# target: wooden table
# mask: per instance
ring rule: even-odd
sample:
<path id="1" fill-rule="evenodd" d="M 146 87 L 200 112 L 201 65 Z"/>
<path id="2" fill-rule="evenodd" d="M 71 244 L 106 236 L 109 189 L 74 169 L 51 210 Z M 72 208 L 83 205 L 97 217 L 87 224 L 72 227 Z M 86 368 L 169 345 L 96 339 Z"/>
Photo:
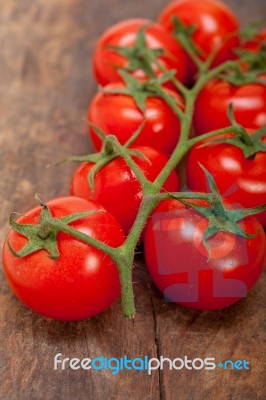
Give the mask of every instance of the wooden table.
<path id="1" fill-rule="evenodd" d="M 43 318 L 24 307 L 11 293 L 1 270 L 0 305 L 0 369 L 1 373 L 0 400 L 32 400 L 113 399 L 117 400 L 134 399 L 158 399 L 199 400 L 203 399 L 242 400 L 263 399 L 265 372 L 264 354 L 265 348 L 265 296 L 263 290 L 266 284 L 264 276 L 246 299 L 221 312 L 196 312 L 165 302 L 152 284 L 142 264 L 138 261 L 134 274 L 137 314 L 134 322 L 124 319 L 121 313 L 119 301 L 110 309 L 98 316 L 84 322 L 68 323 L 56 322 Z M 0 69 L 0 152 L 1 244 L 8 229 L 8 216 L 11 211 L 25 212 L 35 204 L 33 196 L 37 191 L 46 199 L 68 194 L 69 178 L 75 166 L 53 169 L 45 169 L 47 164 L 60 159 L 71 153 L 82 154 L 91 149 L 86 133 L 86 125 L 82 120 L 86 113 L 86 108 L 96 89 L 90 65 L 91 54 L 96 41 L 103 30 L 119 20 L 139 16 L 155 18 L 166 2 L 162 0 L 149 0 L 134 2 L 119 0 L 52 0 L 2 0 L 0 7 Z M 251 370 L 245 371 L 215 369 L 211 371 L 166 370 L 153 372 L 151 376 L 142 371 L 123 371 L 113 376 L 110 371 L 54 371 L 53 366 L 54 355 L 61 352 L 64 357 L 121 357 L 126 355 L 130 358 L 146 356 L 153 357 L 214 357 L 218 360 L 245 359 L 251 363 Z M 244 23 L 263 18 L 265 24 L 266 2 L 259 0 L 227 0 Z"/>

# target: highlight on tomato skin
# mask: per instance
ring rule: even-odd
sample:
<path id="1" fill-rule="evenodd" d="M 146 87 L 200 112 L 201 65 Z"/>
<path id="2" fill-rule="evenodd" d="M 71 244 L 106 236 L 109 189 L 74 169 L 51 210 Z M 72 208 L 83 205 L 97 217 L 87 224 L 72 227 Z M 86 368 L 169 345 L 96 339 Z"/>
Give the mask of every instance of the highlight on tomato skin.
<path id="1" fill-rule="evenodd" d="M 108 210 L 113 214 L 127 235 L 132 226 L 136 217 L 143 195 L 140 183 L 133 172 L 121 157 L 117 157 L 108 163 L 95 174 L 93 191 L 88 182 L 88 176 L 94 165 L 93 163 L 82 163 L 75 171 L 71 181 L 70 194 L 99 202 Z M 135 146 L 130 148 L 140 153 L 144 157 L 133 155 L 132 157 L 135 162 L 148 180 L 153 182 L 167 162 L 168 158 L 165 154 L 153 148 L 146 146 Z M 179 189 L 179 182 L 177 173 L 174 169 L 163 186 L 162 191 L 177 192 Z"/>
<path id="2" fill-rule="evenodd" d="M 57 240 L 60 256 L 54 261 L 45 250 L 40 250 L 32 254 L 19 258 L 15 257 L 11 252 L 8 245 L 8 241 L 13 249 L 18 252 L 27 242 L 26 238 L 13 230 L 11 230 L 8 235 L 4 244 L 2 256 L 5 275 L 14 294 L 27 306 L 36 312 L 50 318 L 59 320 L 72 321 L 84 319 L 97 315 L 112 305 L 120 295 L 121 290 L 118 271 L 116 266 L 108 255 L 68 234 L 62 232 L 58 233 Z M 53 216 L 59 218 L 74 213 L 94 210 L 99 211 L 68 224 L 72 227 L 114 247 L 120 246 L 124 242 L 125 237 L 120 226 L 111 213 L 103 209 L 101 204 L 72 196 L 57 198 L 47 202 Z M 17 222 L 24 224 L 38 224 L 41 207 L 37 207 L 18 218 Z"/>
<path id="3" fill-rule="evenodd" d="M 186 57 L 184 51 L 174 38 L 158 23 L 142 18 L 136 19 L 130 19 L 122 21 L 112 26 L 106 30 L 97 42 L 93 56 L 93 68 L 95 77 L 98 83 L 104 86 L 110 83 L 123 81 L 121 77 L 117 72 L 117 68 L 128 68 L 129 62 L 126 57 L 115 50 L 107 47 L 110 46 L 117 46 L 127 48 L 132 48 L 136 43 L 137 36 L 140 30 L 144 28 L 147 49 L 162 49 L 164 53 L 156 57 L 160 64 L 167 70 L 171 70 L 176 69 L 176 78 L 182 82 L 185 82 L 187 75 Z M 141 68 L 137 68 L 131 71 L 132 75 L 141 81 L 147 80 L 148 76 Z M 151 64 L 155 76 L 160 76 L 162 72 L 155 64 Z"/>
<path id="4" fill-rule="evenodd" d="M 196 211 L 183 205 L 176 200 L 166 200 L 157 207 L 148 222 L 145 233 L 144 244 L 145 257 L 147 268 L 153 282 L 163 294 L 166 300 L 187 307 L 200 310 L 218 310 L 229 306 L 245 297 L 256 283 L 261 275 L 265 264 L 266 246 L 266 238 L 262 227 L 254 216 L 240 220 L 239 225 L 249 234 L 259 234 L 251 239 L 246 239 L 231 233 L 220 232 L 214 235 L 208 240 L 209 246 L 209 252 L 203 244 L 203 236 L 207 226 L 207 220 Z"/>
<path id="5" fill-rule="evenodd" d="M 153 147 L 169 155 L 172 153 L 178 142 L 180 135 L 180 120 L 164 99 L 156 96 L 150 96 L 146 99 L 145 106 L 145 111 L 140 110 L 135 101 L 131 96 L 120 94 L 112 93 L 112 90 L 120 90 L 125 88 L 124 83 L 116 83 L 105 86 L 103 90 L 95 95 L 90 103 L 88 110 L 88 120 L 94 125 L 102 130 L 106 135 L 111 134 L 116 136 L 121 144 L 125 144 L 135 131 L 144 123 L 143 129 L 134 142 L 136 146 L 141 145 Z M 102 142 L 94 131 L 93 127 L 89 126 L 89 134 L 96 152 L 101 150 Z M 179 104 L 183 105 L 184 101 L 181 95 L 169 89 L 164 90 L 169 95 Z"/>

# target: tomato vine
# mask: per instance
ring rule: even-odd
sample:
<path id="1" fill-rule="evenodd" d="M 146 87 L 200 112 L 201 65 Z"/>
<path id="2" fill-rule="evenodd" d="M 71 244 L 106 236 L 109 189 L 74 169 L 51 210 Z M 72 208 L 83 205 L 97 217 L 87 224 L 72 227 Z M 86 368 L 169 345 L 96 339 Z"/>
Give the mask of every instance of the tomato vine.
<path id="1" fill-rule="evenodd" d="M 78 231 L 67 223 L 72 221 L 71 217 L 63 219 L 52 218 L 46 205 L 39 198 L 38 200 L 43 208 L 43 213 L 46 217 L 38 231 L 38 240 L 31 238 L 37 229 L 32 229 L 26 232 L 33 241 L 27 246 L 33 251 L 37 251 L 42 248 L 47 249 L 54 255 L 58 256 L 58 252 L 53 241 L 48 247 L 41 243 L 48 238 L 44 231 L 53 232 L 54 241 L 57 232 L 64 232 L 86 243 L 95 247 L 111 257 L 118 268 L 122 292 L 122 303 L 124 315 L 129 318 L 133 318 L 135 313 L 134 296 L 132 282 L 132 272 L 135 250 L 143 230 L 151 213 L 162 199 L 177 199 L 189 204 L 189 200 L 193 199 L 206 201 L 211 205 L 217 205 L 217 192 L 213 189 L 211 193 L 180 192 L 176 193 L 160 193 L 165 181 L 192 147 L 203 140 L 221 135 L 229 132 L 243 137 L 245 133 L 242 126 L 238 124 L 232 116 L 232 110 L 230 108 L 231 124 L 227 127 L 210 132 L 197 137 L 190 137 L 192 127 L 195 102 L 202 88 L 212 79 L 224 73 L 237 70 L 247 59 L 245 53 L 235 61 L 227 61 L 213 68 L 211 66 L 216 53 L 211 54 L 206 60 L 202 60 L 198 51 L 191 43 L 191 30 L 185 29 L 175 20 L 175 26 L 176 30 L 175 35 L 198 69 L 196 81 L 192 87 L 188 88 L 176 78 L 176 70 L 167 71 L 155 57 L 162 51 L 142 51 L 145 46 L 144 29 L 140 30 L 137 46 L 138 54 L 142 54 L 141 65 L 150 79 L 142 83 L 130 75 L 128 70 L 121 69 L 120 74 L 125 83 L 125 89 L 119 92 L 133 96 L 140 109 L 144 108 L 145 98 L 151 95 L 155 95 L 165 100 L 180 120 L 181 127 L 180 138 L 168 161 L 153 183 L 147 179 L 132 157 L 132 150 L 128 147 L 141 131 L 141 128 L 125 146 L 121 145 L 115 135 L 102 135 L 103 144 L 102 151 L 89 157 L 69 157 L 70 160 L 79 161 L 92 161 L 96 163 L 89 180 L 92 186 L 95 173 L 114 157 L 122 157 L 133 172 L 141 185 L 143 196 L 136 218 L 123 244 L 115 248 L 90 237 L 86 234 Z M 165 89 L 164 84 L 169 81 L 184 98 L 184 106 L 177 104 Z M 236 223 L 238 218 L 230 218 L 230 231 L 239 234 Z M 130 53 L 131 59 L 133 50 L 118 48 L 113 46 L 111 50 L 116 50 L 126 56 Z M 150 67 L 153 62 L 161 71 L 161 76 L 155 77 Z M 11 217 L 10 224 L 13 229 L 23 234 L 23 230 Z M 247 216 L 266 208 L 265 206 L 246 211 Z M 12 253 L 16 256 L 25 256 L 25 250 L 20 254 Z M 227 229 L 225 225 L 220 224 L 219 229 Z M 222 211 L 225 218 L 227 211 L 223 207 Z M 142 91 L 142 98 L 137 91 Z M 257 83 L 257 75 L 253 75 L 255 79 Z M 265 144 L 261 150 L 265 152 Z M 254 63 L 255 54 L 251 60 Z M 76 214 L 75 218 L 82 217 Z M 101 135 L 99 129 L 97 134 Z"/>

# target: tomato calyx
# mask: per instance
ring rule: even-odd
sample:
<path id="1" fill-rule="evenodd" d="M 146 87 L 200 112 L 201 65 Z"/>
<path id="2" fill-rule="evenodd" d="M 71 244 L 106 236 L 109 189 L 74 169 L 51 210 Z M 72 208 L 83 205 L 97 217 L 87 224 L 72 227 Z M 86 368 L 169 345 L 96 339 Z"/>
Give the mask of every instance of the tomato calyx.
<path id="1" fill-rule="evenodd" d="M 174 79 L 176 72 L 175 70 L 171 70 L 163 73 L 158 77 L 152 78 L 144 82 L 141 82 L 127 72 L 122 69 L 117 70 L 125 82 L 125 87 L 114 89 L 104 90 L 106 89 L 101 89 L 103 93 L 121 94 L 132 97 L 136 104 L 136 105 L 143 114 L 146 110 L 146 101 L 148 97 L 159 97 L 163 98 L 176 114 L 178 117 L 182 117 L 182 110 L 178 106 L 182 106 L 181 102 L 171 96 L 168 91 L 166 91 L 163 85 L 168 82 Z"/>
<path id="2" fill-rule="evenodd" d="M 261 140 L 266 136 L 266 125 L 263 126 L 251 135 L 247 131 L 242 125 L 238 124 L 234 116 L 233 109 L 233 104 L 231 103 L 228 110 L 228 117 L 232 125 L 234 135 L 230 137 L 226 137 L 208 140 L 208 142 L 204 143 L 199 147 L 204 147 L 215 143 L 228 144 L 240 148 L 244 155 L 245 159 L 254 159 L 255 155 L 259 152 L 266 152 L 266 143 Z"/>
<path id="3" fill-rule="evenodd" d="M 124 47 L 112 45 L 108 45 L 105 47 L 116 52 L 123 56 L 128 60 L 128 64 L 123 69 L 129 72 L 132 72 L 138 69 L 140 69 L 144 71 L 148 77 L 154 78 L 156 76 L 153 70 L 152 66 L 155 62 L 159 62 L 157 58 L 165 53 L 164 49 L 160 48 L 151 49 L 147 45 L 145 35 L 145 29 L 151 24 L 145 24 L 139 31 L 136 37 L 135 43 L 133 47 Z M 113 66 L 116 68 L 116 65 Z"/>
<path id="4" fill-rule="evenodd" d="M 127 163 L 135 173 L 137 177 L 140 177 L 139 181 L 145 180 L 142 173 L 139 170 L 131 156 L 139 157 L 151 164 L 151 162 L 147 156 L 141 152 L 133 148 L 129 148 L 134 142 L 140 134 L 143 129 L 147 121 L 143 120 L 137 129 L 127 141 L 123 146 L 119 143 L 115 134 L 106 135 L 102 130 L 93 124 L 92 125 L 89 121 L 89 125 L 93 128 L 94 131 L 103 142 L 101 151 L 96 153 L 80 156 L 70 156 L 62 160 L 54 165 L 59 165 L 66 162 L 85 162 L 95 164 L 90 170 L 88 174 L 88 183 L 90 187 L 92 195 L 94 192 L 94 181 L 96 173 L 100 171 L 106 165 L 116 158 L 121 157 L 125 159 Z"/>
<path id="5" fill-rule="evenodd" d="M 266 46 L 263 42 L 260 47 L 259 51 L 255 52 L 241 48 L 235 49 L 235 53 L 239 58 L 237 62 L 230 68 L 222 73 L 218 75 L 218 78 L 223 80 L 229 83 L 234 86 L 241 86 L 247 84 L 255 84 L 266 85 L 265 75 L 263 76 L 266 72 Z"/>
<path id="6" fill-rule="evenodd" d="M 251 239 L 257 236 L 258 231 L 253 234 L 250 234 L 244 231 L 237 223 L 241 220 L 249 216 L 254 215 L 266 210 L 266 204 L 252 208 L 237 208 L 229 209 L 224 206 L 224 202 L 213 177 L 205 167 L 200 164 L 200 166 L 204 171 L 212 196 L 208 196 L 206 201 L 207 205 L 204 205 L 180 199 L 178 200 L 185 205 L 194 209 L 202 215 L 208 220 L 208 226 L 204 233 L 203 239 L 203 243 L 210 257 L 210 246 L 207 239 L 220 232 L 225 232 L 240 236 L 246 239 Z"/>
<path id="7" fill-rule="evenodd" d="M 257 75 L 266 71 L 266 46 L 265 42 L 260 44 L 259 51 L 255 52 L 244 49 L 236 49 L 236 54 L 244 61 L 247 66 L 248 71 L 244 71 L 246 75 L 249 76 L 249 74 L 253 72 L 253 74 L 257 73 Z M 242 74 L 243 76 L 244 72 L 241 68 Z"/>
<path id="8" fill-rule="evenodd" d="M 53 217 L 49 208 L 43 201 L 37 193 L 35 198 L 42 208 L 40 215 L 39 224 L 21 224 L 16 222 L 14 218 L 15 213 L 11 213 L 9 223 L 12 229 L 28 239 L 28 241 L 22 249 L 17 252 L 13 249 L 8 240 L 7 243 L 12 254 L 16 257 L 25 257 L 38 251 L 43 249 L 48 252 L 51 259 L 55 260 L 60 257 L 57 241 L 57 235 L 61 230 L 58 226 L 57 222 L 66 226 L 72 222 L 73 222 L 100 211 L 100 210 L 81 212 L 68 215 L 59 219 Z"/>
<path id="9" fill-rule="evenodd" d="M 224 73 L 218 75 L 218 78 L 229 83 L 230 84 L 234 86 L 241 86 L 249 84 L 256 84 L 266 86 L 266 80 L 259 77 L 262 73 L 262 71 L 258 69 L 254 69 L 251 65 L 249 70 L 244 72 L 240 67 L 236 65 L 233 69 L 229 69 Z M 254 66 L 257 65 L 254 60 Z M 261 62 L 265 63 L 266 59 Z M 260 62 L 259 60 L 258 63 Z"/>

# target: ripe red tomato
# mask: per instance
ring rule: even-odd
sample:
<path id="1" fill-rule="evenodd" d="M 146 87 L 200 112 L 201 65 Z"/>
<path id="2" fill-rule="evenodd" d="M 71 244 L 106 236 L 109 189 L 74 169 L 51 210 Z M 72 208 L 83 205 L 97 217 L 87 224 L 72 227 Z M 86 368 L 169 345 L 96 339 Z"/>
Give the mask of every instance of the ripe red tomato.
<path id="1" fill-rule="evenodd" d="M 206 192 L 208 191 L 208 187 L 205 174 L 199 164 L 203 165 L 212 175 L 215 180 L 221 194 L 227 199 L 248 208 L 258 206 L 266 203 L 266 181 L 265 177 L 266 165 L 266 152 L 259 152 L 251 159 L 246 159 L 241 149 L 230 144 L 214 143 L 201 148 L 202 142 L 193 147 L 189 154 L 187 166 L 187 183 L 191 190 Z M 256 215 L 262 225 L 266 227 L 266 212 Z M 203 141 L 207 143 L 212 139 Z M 266 143 L 266 137 L 263 141 Z M 227 137 L 231 135 L 223 135 Z"/>
<path id="2" fill-rule="evenodd" d="M 210 257 L 203 243 L 203 236 L 208 224 L 207 219 L 192 208 L 188 208 L 176 200 L 170 200 L 160 203 L 150 218 L 146 229 L 144 242 L 146 263 L 153 282 L 164 295 L 166 299 L 186 307 L 202 310 L 214 310 L 226 307 L 245 297 L 248 291 L 252 288 L 259 278 L 263 270 L 266 247 L 265 233 L 255 217 L 249 217 L 242 220 L 237 224 L 249 234 L 259 234 L 251 239 L 246 239 L 231 233 L 220 232 L 210 237 L 208 241 L 210 248 Z M 206 206 L 202 200 L 199 204 Z"/>
<path id="3" fill-rule="evenodd" d="M 169 31 L 173 31 L 173 17 L 176 16 L 185 26 L 193 25 L 197 28 L 193 35 L 193 41 L 203 52 L 202 57 L 205 61 L 213 51 L 218 51 L 213 63 L 213 67 L 229 59 L 235 59 L 233 48 L 237 47 L 239 43 L 239 24 L 237 18 L 233 13 L 224 3 L 214 0 L 178 0 L 170 3 L 159 16 L 159 22 Z M 194 75 L 196 68 L 194 64 L 190 61 L 190 74 Z"/>
<path id="4" fill-rule="evenodd" d="M 215 79 L 211 81 L 203 88 L 198 97 L 195 104 L 194 123 L 195 130 L 197 134 L 201 134 L 225 127 L 229 126 L 230 124 L 227 113 L 230 103 L 232 103 L 234 107 L 234 114 L 237 122 L 248 128 L 255 129 L 259 128 L 266 124 L 266 86 L 259 84 L 245 84 L 241 86 L 235 86 L 225 81 Z"/>
<path id="5" fill-rule="evenodd" d="M 157 59 L 166 70 L 177 69 L 176 78 L 183 82 L 185 81 L 187 73 L 186 62 L 186 57 L 183 51 L 179 45 L 163 27 L 158 24 L 146 19 L 131 19 L 119 23 L 111 27 L 102 35 L 97 44 L 93 57 L 93 63 L 94 73 L 97 81 L 103 86 L 109 83 L 122 81 L 121 76 L 117 73 L 117 68 L 124 68 L 129 66 L 128 59 L 123 55 L 107 47 L 111 45 L 128 48 L 132 48 L 136 43 L 137 34 L 145 25 L 145 36 L 146 44 L 149 49 L 163 49 L 165 54 L 157 56 Z M 142 69 L 138 68 L 131 73 L 139 80 L 144 81 L 147 79 L 147 75 Z M 152 64 L 152 69 L 156 76 L 162 75 L 160 69 L 156 66 Z"/>
<path id="6" fill-rule="evenodd" d="M 159 97 L 148 97 L 146 100 L 146 111 L 143 113 L 138 107 L 132 97 L 121 94 L 98 92 L 91 102 L 88 111 L 88 117 L 89 121 L 102 130 L 106 135 L 111 134 L 116 135 L 121 144 L 125 144 L 126 142 L 145 120 L 145 124 L 140 134 L 135 141 L 133 145 L 143 145 L 153 147 L 170 155 L 177 144 L 180 133 L 180 122 L 177 116 L 166 102 Z M 93 128 L 89 128 L 89 133 L 96 151 L 100 151 L 102 143 L 98 136 L 94 132 Z M 112 90 L 121 89 L 125 87 L 121 82 L 115 84 L 111 84 L 105 87 L 105 91 Z M 178 102 L 184 103 L 182 97 L 178 94 L 168 89 L 164 90 Z"/>
<path id="7" fill-rule="evenodd" d="M 94 316 L 109 307 L 120 295 L 120 287 L 118 271 L 115 265 L 109 257 L 101 251 L 61 231 L 57 237 L 58 248 L 61 256 L 54 261 L 44 249 L 18 259 L 11 253 L 6 239 L 3 250 L 3 264 L 5 273 L 12 290 L 20 300 L 33 310 L 48 317 L 61 320 L 78 320 Z M 97 203 L 74 197 L 55 198 L 47 203 L 53 216 L 59 218 L 70 214 L 92 210 L 103 210 L 71 223 L 70 226 L 116 248 L 124 242 L 124 236 L 120 226 L 112 215 Z M 20 224 L 38 224 L 40 215 L 41 207 L 36 207 L 18 219 Z M 15 251 L 19 251 L 27 242 L 26 238 L 12 229 L 7 238 Z"/>
<path id="8" fill-rule="evenodd" d="M 72 179 L 70 191 L 72 195 L 94 200 L 100 203 L 114 215 L 127 235 L 135 219 L 143 195 L 140 184 L 135 175 L 122 158 L 119 157 L 114 159 L 97 172 L 95 176 L 93 194 L 88 183 L 88 175 L 94 164 L 90 163 L 82 163 L 75 173 Z M 153 182 L 164 166 L 168 159 L 164 154 L 153 148 L 142 146 L 133 148 L 144 155 L 147 159 L 136 156 L 131 156 L 134 160 L 147 179 Z M 168 191 L 175 192 L 179 190 L 178 177 L 176 171 L 173 171 L 164 184 L 163 189 Z"/>

